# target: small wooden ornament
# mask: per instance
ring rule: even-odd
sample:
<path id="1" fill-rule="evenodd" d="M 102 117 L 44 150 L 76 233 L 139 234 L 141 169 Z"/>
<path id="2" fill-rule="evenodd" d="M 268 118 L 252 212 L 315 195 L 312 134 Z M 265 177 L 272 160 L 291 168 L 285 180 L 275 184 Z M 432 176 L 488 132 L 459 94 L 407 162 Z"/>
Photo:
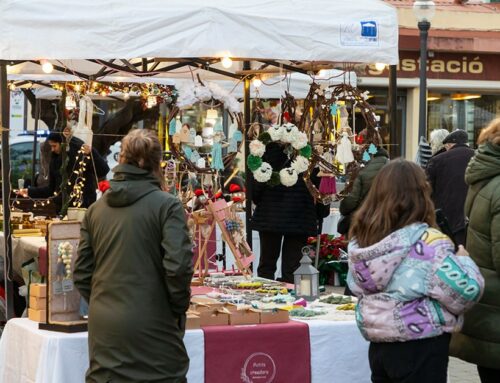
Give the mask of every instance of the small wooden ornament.
<path id="1" fill-rule="evenodd" d="M 201 159 L 198 159 L 197 163 L 197 167 L 201 168 L 205 168 L 206 166 L 206 162 L 204 158 L 199 158 Z"/>
<path id="2" fill-rule="evenodd" d="M 199 147 L 203 146 L 203 138 L 199 135 L 197 135 L 194 140 L 194 145 L 197 147 Z"/>
<path id="3" fill-rule="evenodd" d="M 174 144 L 180 144 L 181 142 L 181 138 L 180 133 L 175 133 L 172 138 Z"/>
<path id="4" fill-rule="evenodd" d="M 183 126 L 181 129 L 180 136 L 180 141 L 184 143 L 189 143 L 190 139 L 190 131 L 188 127 L 187 126 Z"/>

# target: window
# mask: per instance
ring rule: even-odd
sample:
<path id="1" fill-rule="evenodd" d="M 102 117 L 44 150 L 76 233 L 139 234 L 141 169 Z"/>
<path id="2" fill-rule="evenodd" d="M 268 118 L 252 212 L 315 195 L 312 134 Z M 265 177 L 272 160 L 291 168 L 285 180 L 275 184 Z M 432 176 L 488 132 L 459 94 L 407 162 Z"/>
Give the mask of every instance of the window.
<path id="1" fill-rule="evenodd" d="M 450 132 L 457 129 L 465 130 L 468 133 L 470 146 L 475 146 L 480 130 L 496 117 L 500 115 L 500 95 L 490 95 L 478 93 L 466 93 L 430 93 L 428 99 L 428 127 L 429 133 L 435 129 L 446 129 Z"/>

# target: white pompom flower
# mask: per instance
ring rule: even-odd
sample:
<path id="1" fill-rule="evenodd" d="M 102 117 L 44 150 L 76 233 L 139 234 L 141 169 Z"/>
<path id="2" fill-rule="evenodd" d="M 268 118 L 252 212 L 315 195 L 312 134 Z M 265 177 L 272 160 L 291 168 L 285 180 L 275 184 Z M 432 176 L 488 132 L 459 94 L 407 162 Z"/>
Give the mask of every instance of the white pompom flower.
<path id="1" fill-rule="evenodd" d="M 296 158 L 292 163 L 291 166 L 298 174 L 305 172 L 309 167 L 309 161 L 306 157 L 298 155 Z"/>
<path id="2" fill-rule="evenodd" d="M 293 140 L 291 143 L 294 148 L 294 149 L 299 150 L 307 146 L 308 142 L 307 134 L 303 132 L 297 131 L 295 135 L 294 136 Z"/>
<path id="3" fill-rule="evenodd" d="M 294 126 L 296 125 L 289 123 L 287 123 L 283 125 L 283 131 L 282 135 L 281 140 L 282 141 L 286 143 L 292 143 L 294 140 L 295 135 L 299 132 L 297 126 Z"/>
<path id="4" fill-rule="evenodd" d="M 298 180 L 298 175 L 294 168 L 288 167 L 290 168 L 285 168 L 280 171 L 279 174 L 281 183 L 285 186 L 290 187 L 296 184 Z"/>
<path id="5" fill-rule="evenodd" d="M 283 128 L 281 125 L 277 125 L 275 124 L 270 127 L 267 132 L 268 132 L 271 137 L 272 140 L 275 141 L 280 141 L 282 137 L 283 132 Z"/>
<path id="6" fill-rule="evenodd" d="M 258 182 L 264 183 L 269 181 L 271 179 L 272 173 L 272 168 L 270 164 L 266 162 L 263 162 L 261 166 L 253 172 L 254 179 Z"/>
<path id="7" fill-rule="evenodd" d="M 249 145 L 250 152 L 253 156 L 262 157 L 264 154 L 266 149 L 266 145 L 265 147 L 264 143 L 257 139 L 255 139 L 251 141 Z"/>

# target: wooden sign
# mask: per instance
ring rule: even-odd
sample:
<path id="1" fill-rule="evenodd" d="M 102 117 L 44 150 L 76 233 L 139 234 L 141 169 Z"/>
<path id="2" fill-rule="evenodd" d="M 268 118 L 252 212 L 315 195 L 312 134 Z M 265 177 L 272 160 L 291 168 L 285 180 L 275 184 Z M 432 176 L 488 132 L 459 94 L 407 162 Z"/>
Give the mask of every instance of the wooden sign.
<path id="1" fill-rule="evenodd" d="M 81 297 L 73 282 L 73 273 L 80 237 L 80 222 L 72 221 L 52 222 L 48 228 L 47 281 L 47 323 L 40 323 L 38 328 L 42 329 L 65 332 L 71 332 L 86 331 L 87 326 L 87 322 L 80 314 Z"/>

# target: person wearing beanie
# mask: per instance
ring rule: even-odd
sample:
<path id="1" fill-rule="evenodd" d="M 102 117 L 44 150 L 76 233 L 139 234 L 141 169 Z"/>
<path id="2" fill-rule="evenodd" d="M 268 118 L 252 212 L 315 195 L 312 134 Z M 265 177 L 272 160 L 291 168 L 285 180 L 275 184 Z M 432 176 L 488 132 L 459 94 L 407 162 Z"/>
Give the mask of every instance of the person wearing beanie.
<path id="1" fill-rule="evenodd" d="M 63 178 L 61 172 L 63 143 L 67 141 L 67 157 L 68 161 L 66 169 L 69 184 L 64 185 L 66 191 L 69 196 L 73 190 L 76 177 L 74 172 L 77 168 L 75 164 L 79 155 L 79 151 L 82 147 L 85 154 L 90 155 L 94 164 L 88 163 L 83 175 L 85 179 L 82 192 L 83 192 L 81 207 L 89 207 L 96 199 L 96 191 L 97 179 L 102 180 L 109 171 L 108 165 L 95 149 L 91 148 L 83 143 L 79 138 L 71 137 L 70 129 L 68 127 L 64 132 L 52 131 L 47 138 L 51 151 L 51 157 L 49 165 L 49 182 L 47 186 L 39 187 L 31 187 L 27 189 L 20 189 L 19 194 L 23 196 L 28 196 L 31 198 L 48 198 L 53 197 L 52 202 L 54 203 L 57 214 L 61 214 L 63 207 L 62 195 L 60 194 Z M 69 207 L 72 207 L 72 200 L 70 200 Z"/>
<path id="2" fill-rule="evenodd" d="M 467 192 L 467 186 L 464 179 L 466 168 L 475 151 L 468 147 L 468 134 L 463 130 L 455 130 L 447 135 L 443 141 L 443 145 L 446 151 L 431 158 L 426 169 L 427 175 L 432 188 L 432 198 L 436 209 L 441 209 L 446 217 L 448 221 L 456 246 L 461 244 L 465 246 L 466 228 L 466 222 L 464 210 L 464 205 Z"/>

